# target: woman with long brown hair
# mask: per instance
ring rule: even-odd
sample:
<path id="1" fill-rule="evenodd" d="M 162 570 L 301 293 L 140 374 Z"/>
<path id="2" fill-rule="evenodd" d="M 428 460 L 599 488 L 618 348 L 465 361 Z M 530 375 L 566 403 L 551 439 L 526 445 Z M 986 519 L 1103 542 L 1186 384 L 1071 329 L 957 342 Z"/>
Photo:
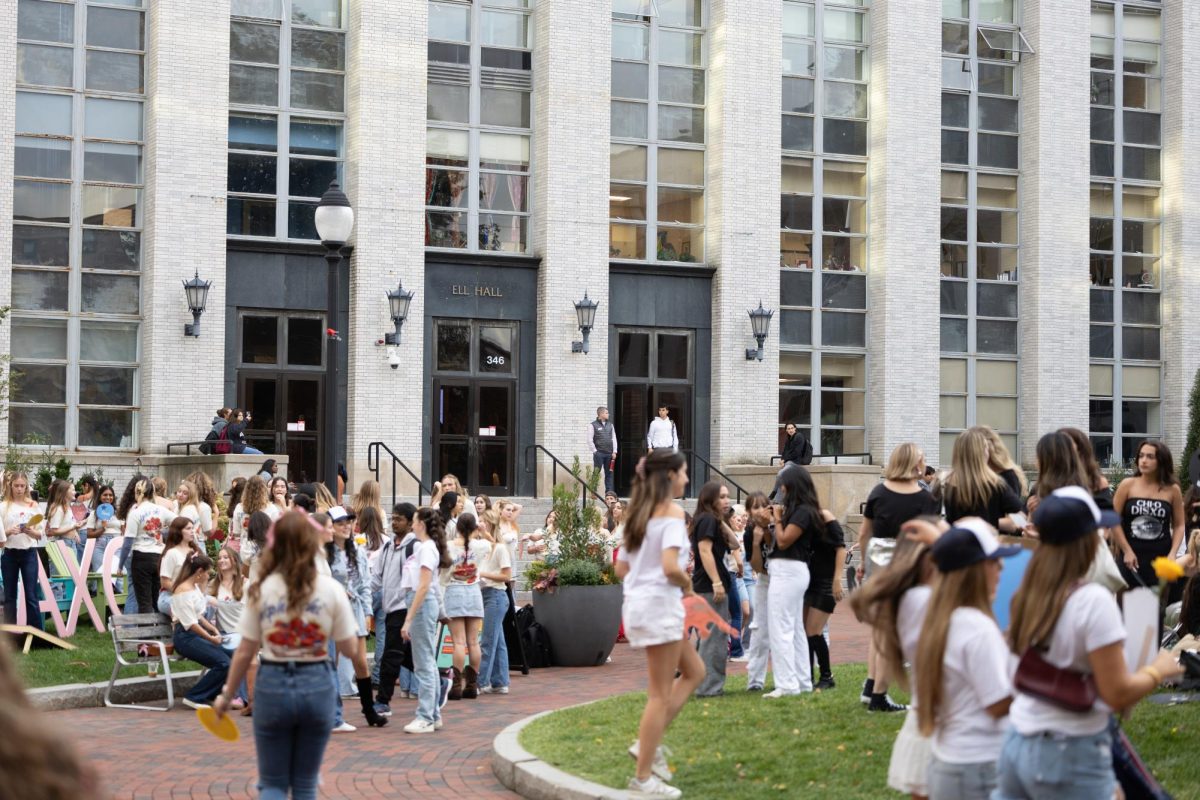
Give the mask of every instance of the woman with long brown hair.
<path id="1" fill-rule="evenodd" d="M 322 758 L 333 726 L 336 691 L 331 676 L 330 651 L 333 647 L 355 661 L 360 691 L 366 683 L 362 710 L 372 725 L 386 725 L 387 719 L 375 715 L 366 663 L 359 656 L 356 625 L 345 590 L 331 577 L 319 574 L 316 564 L 320 542 L 320 535 L 304 513 L 295 511 L 285 513 L 274 525 L 273 545 L 261 555 L 261 579 L 249 587 L 239 629 L 242 639 L 234 656 L 224 688 L 212 704 L 218 715 L 225 715 L 252 659 L 262 656 L 254 693 L 254 730 L 259 772 L 259 788 L 265 797 L 316 799 Z"/>
<path id="2" fill-rule="evenodd" d="M 170 524 L 163 542 L 163 551 L 160 557 L 158 570 L 159 580 L 159 591 L 156 608 L 163 614 L 170 614 L 174 582 L 180 568 L 191 554 L 204 552 L 195 540 L 196 527 L 190 519 L 178 515 Z"/>
<path id="3" fill-rule="evenodd" d="M 990 465 L 991 446 L 988 435 L 982 427 L 977 426 L 959 434 L 954 444 L 951 471 L 941 482 L 941 496 L 945 509 L 945 517 L 951 524 L 963 517 L 976 516 L 983 519 L 994 528 L 1011 531 L 1016 527 L 1006 516 L 1021 509 L 1021 500 L 1009 485 Z"/>
<path id="4" fill-rule="evenodd" d="M 1099 508 L 1112 510 L 1113 506 L 1113 490 L 1102 471 L 1098 462 L 1090 439 L 1086 433 L 1076 427 L 1063 427 L 1057 432 L 1066 434 L 1072 440 L 1085 482 L 1084 486 L 1091 492 Z"/>
<path id="5" fill-rule="evenodd" d="M 1001 547 L 992 527 L 979 518 L 963 518 L 934 542 L 930 551 L 940 576 L 927 605 L 916 652 L 917 717 L 920 733 L 933 739 L 927 777 L 930 800 L 988 800 L 995 786 L 996 762 L 1004 738 L 1000 720 L 1007 715 L 1013 697 L 1007 648 L 991 609 L 999 581 L 1002 559 L 1019 554 L 1020 546 Z"/>
<path id="6" fill-rule="evenodd" d="M 205 505 L 209 516 L 215 523 L 216 515 L 219 509 L 218 499 L 219 495 L 211 478 L 207 473 L 198 470 L 186 476 L 185 480 L 192 483 L 196 487 L 203 513 Z"/>
<path id="7" fill-rule="evenodd" d="M 767 553 L 773 545 L 774 513 L 767 495 L 763 492 L 752 492 L 746 500 L 747 527 L 744 536 L 747 561 L 756 577 L 754 588 L 753 617 L 750 628 L 753 632 L 750 641 L 747 669 L 747 691 L 762 691 L 764 687 L 770 654 L 770 640 L 768 620 L 768 607 L 769 578 Z"/>
<path id="8" fill-rule="evenodd" d="M 1117 524 L 1116 513 L 1099 509 L 1086 488 L 1066 486 L 1043 499 L 1033 517 L 1041 539 L 1012 602 L 1008 641 L 1012 653 L 1022 660 L 1016 675 L 1016 696 L 1010 712 L 1011 727 L 1006 736 L 998 765 L 998 785 L 995 797 L 1004 800 L 1052 798 L 1070 800 L 1113 797 L 1116 784 L 1111 755 L 1110 715 L 1130 708 L 1167 678 L 1180 674 L 1181 668 L 1169 652 L 1161 650 L 1152 663 L 1130 674 L 1125 656 L 1125 628 L 1114 594 L 1099 585 L 1084 582 L 1100 543 L 1096 530 Z M 1065 698 L 1060 692 L 1036 690 L 1022 678 L 1034 664 L 1039 674 L 1053 673 L 1062 686 L 1093 686 L 1097 701 L 1086 707 L 1083 690 Z"/>
<path id="9" fill-rule="evenodd" d="M 220 632 L 205 616 L 208 604 L 206 595 L 201 587 L 207 584 L 212 562 L 205 553 L 193 552 L 186 557 L 172 581 L 173 588 L 170 601 L 170 612 L 175 621 L 173 639 L 174 648 L 179 654 L 208 668 L 183 699 L 184 704 L 194 709 L 207 704 L 218 695 L 226 677 L 230 663 L 230 656 L 222 647 L 223 642 Z"/>
<path id="10" fill-rule="evenodd" d="M 1172 453 L 1165 443 L 1146 439 L 1138 447 L 1135 475 L 1122 481 L 1114 495 L 1114 508 L 1121 516 L 1121 525 L 1113 531 L 1121 559 L 1122 576 L 1130 586 L 1153 586 L 1158 582 L 1151 564 L 1156 557 L 1173 556 L 1178 552 L 1183 541 L 1185 526 L 1185 510 L 1182 493 L 1175 474 Z"/>
<path id="11" fill-rule="evenodd" d="M 411 557 L 407 559 L 402 574 L 401 585 L 406 593 L 408 612 L 400 632 L 402 639 L 412 642 L 412 656 L 418 692 L 418 706 L 415 719 L 403 728 L 406 733 L 432 733 L 442 727 L 439 693 L 441 685 L 437 667 L 437 636 L 440 605 L 435 577 L 442 568 L 450 566 L 450 556 L 446 547 L 444 523 L 440 514 L 432 508 L 423 508 L 418 511 L 413 524 L 413 530 L 418 543 Z"/>
<path id="12" fill-rule="evenodd" d="M 230 515 L 230 534 L 227 544 L 236 550 L 240 550 L 241 541 L 245 538 L 248 532 L 250 516 L 259 511 L 267 513 L 273 520 L 278 518 L 282 512 L 269 498 L 266 482 L 256 474 L 247 480 L 239 502 Z"/>
<path id="13" fill-rule="evenodd" d="M 732 589 L 732 578 L 725 563 L 725 557 L 729 550 L 724 520 L 730 504 L 728 487 L 718 481 L 710 481 L 702 486 L 698 496 L 696 510 L 689 528 L 689 537 L 693 562 L 692 585 L 693 592 L 705 600 L 726 623 L 730 620 L 729 594 Z M 699 655 L 705 666 L 705 678 L 695 691 L 697 698 L 723 695 L 728 655 L 729 636 L 721 631 L 713 630 L 707 639 L 702 639 L 699 646 Z"/>
<path id="14" fill-rule="evenodd" d="M 685 571 L 688 558 L 688 536 L 683 509 L 674 501 L 681 496 L 688 483 L 686 458 L 681 454 L 663 447 L 643 458 L 636 467 L 622 544 L 615 569 L 624 586 L 622 616 L 625 633 L 631 647 L 646 650 L 648 677 L 647 702 L 639 724 L 638 738 L 628 750 L 637 762 L 636 772 L 628 784 L 631 790 L 662 797 L 679 798 L 682 792 L 668 784 L 672 774 L 660 745 L 664 733 L 705 675 L 704 663 L 685 638 L 683 597 L 693 594 L 693 583 Z"/>

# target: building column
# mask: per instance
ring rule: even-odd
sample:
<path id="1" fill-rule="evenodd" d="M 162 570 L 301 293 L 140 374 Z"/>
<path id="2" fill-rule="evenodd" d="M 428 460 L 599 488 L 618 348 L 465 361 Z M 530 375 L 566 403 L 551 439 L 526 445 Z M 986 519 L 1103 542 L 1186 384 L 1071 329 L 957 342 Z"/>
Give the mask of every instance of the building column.
<path id="1" fill-rule="evenodd" d="M 882 463 L 896 445 L 910 440 L 920 445 L 932 465 L 948 461 L 950 453 L 939 455 L 940 320 L 938 255 L 940 244 L 940 79 L 941 20 L 939 4 L 891 0 L 877 0 L 871 7 L 870 64 L 869 180 L 868 373 L 868 445 L 876 463 Z"/>
<path id="2" fill-rule="evenodd" d="M 1021 97 L 1019 208 L 1019 354 L 1019 391 L 1020 463 L 1033 467 L 1036 444 L 1042 434 L 1068 425 L 1087 430 L 1089 421 L 1089 261 L 1090 161 L 1081 154 L 1081 146 L 1090 139 L 1089 75 L 1090 41 L 1086 34 L 1091 16 L 1088 0 L 1025 0 L 1022 28 L 1035 53 L 1023 55 L 1020 69 Z"/>
<path id="3" fill-rule="evenodd" d="M 778 448 L 779 268 L 779 220 L 780 216 L 782 7 L 778 0 L 712 0 L 710 7 L 706 143 L 706 262 L 716 270 L 713 279 L 711 429 L 711 462 L 720 465 L 765 462 Z M 746 360 L 746 349 L 756 346 L 748 313 L 759 304 L 776 311 L 761 362 Z"/>
<path id="4" fill-rule="evenodd" d="M 536 441 L 568 464 L 577 453 L 585 467 L 591 467 L 585 431 L 598 406 L 611 403 L 608 367 L 609 334 L 608 185 L 609 180 L 611 4 L 592 0 L 556 0 L 538 3 L 534 11 L 533 184 L 532 252 L 541 258 L 538 281 Z M 585 293 L 599 304 L 591 334 L 589 354 L 572 353 L 572 341 L 580 338 L 574 305 Z M 545 458 L 539 456 L 539 494 L 548 490 L 550 470 Z M 523 454 L 517 453 L 518 464 L 524 464 Z"/>
<path id="5" fill-rule="evenodd" d="M 350 264 L 349 329 L 342 345 L 348 348 L 348 415 L 345 458 L 352 492 L 367 477 L 367 453 L 370 442 L 382 441 L 419 476 L 425 435 L 421 391 L 424 361 L 424 188 L 427 38 L 427 3 L 398 3 L 393 0 L 358 0 L 351 2 L 348 23 L 346 189 L 355 212 L 354 254 Z M 393 328 L 386 292 L 401 284 L 414 294 L 396 351 L 400 366 L 391 368 L 386 348 L 377 344 Z M 403 473 L 397 477 L 399 494 L 414 493 L 415 487 Z"/>
<path id="6" fill-rule="evenodd" d="M 145 113 L 145 210 L 143 241 L 140 442 L 141 452 L 162 452 L 168 442 L 203 439 L 213 412 L 223 404 L 225 349 L 222 345 L 225 317 L 226 207 L 230 0 L 216 0 L 202 4 L 180 0 L 159 0 L 148 7 L 146 27 L 147 75 Z M 195 274 L 212 283 L 198 338 L 184 337 L 184 325 L 192 321 L 181 284 Z"/>
<path id="7" fill-rule="evenodd" d="M 17 3 L 13 2 L 0 6 L 0 51 L 13 54 L 11 58 L 0 59 L 0 85 L 7 89 L 0 93 L 0 188 L 0 228 L 0 254 L 12 254 L 13 175 L 14 165 L 15 94 L 16 60 Z M 6 268 L 0 270 L 0 307 L 11 307 L 11 258 L 7 259 Z M 0 354 L 11 354 L 11 317 L 6 317 L 0 328 Z M 0 444 L 8 445 L 8 414 L 2 414 L 0 420 Z M 0 379 L 7 382 L 11 376 L 11 370 L 6 365 Z M 8 396 L 5 391 L 0 396 L 7 406 Z"/>
<path id="8" fill-rule="evenodd" d="M 1200 360 L 1200 318 L 1194 312 L 1200 305 L 1200 278 L 1194 266 L 1200 262 L 1200 215 L 1194 197 L 1200 178 L 1200 108 L 1200 5 L 1186 0 L 1166 0 L 1163 5 L 1164 80 L 1163 93 L 1163 147 L 1162 164 L 1164 228 L 1164 256 L 1162 264 L 1162 340 L 1164 436 L 1173 450 L 1177 468 L 1191 456 L 1183 451 L 1189 419 L 1189 397 Z"/>

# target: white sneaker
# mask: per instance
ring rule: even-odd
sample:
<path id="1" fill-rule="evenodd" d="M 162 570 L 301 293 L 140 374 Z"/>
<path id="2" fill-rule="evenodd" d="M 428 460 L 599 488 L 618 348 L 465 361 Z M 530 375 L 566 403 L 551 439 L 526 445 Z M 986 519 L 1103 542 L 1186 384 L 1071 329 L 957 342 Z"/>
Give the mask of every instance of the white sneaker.
<path id="1" fill-rule="evenodd" d="M 675 798 L 680 798 L 682 794 L 681 790 L 671 786 L 652 774 L 646 781 L 640 781 L 636 776 L 630 779 L 628 786 L 629 790 L 652 796 Z"/>
<path id="2" fill-rule="evenodd" d="M 670 749 L 660 745 L 656 750 L 654 758 L 651 767 L 651 773 L 664 781 L 668 781 L 673 777 L 673 773 L 666 759 L 671 753 Z M 636 739 L 627 752 L 636 761 L 639 755 L 639 743 Z"/>
<path id="3" fill-rule="evenodd" d="M 438 718 L 434 724 L 435 730 L 441 730 L 444 724 L 442 719 Z"/>
<path id="4" fill-rule="evenodd" d="M 209 707 L 209 704 L 203 703 L 198 703 L 189 699 L 188 700 L 186 697 L 181 700 L 182 704 L 189 708 L 196 709 L 205 708 Z"/>
<path id="5" fill-rule="evenodd" d="M 799 692 L 786 692 L 780 689 L 776 689 L 771 692 L 763 694 L 763 698 L 779 698 L 799 695 Z"/>
<path id="6" fill-rule="evenodd" d="M 416 718 L 402 729 L 407 733 L 433 733 L 436 729 L 436 723 Z"/>
<path id="7" fill-rule="evenodd" d="M 356 727 L 344 721 L 342 724 L 336 727 L 332 731 L 332 733 L 345 733 L 357 731 Z"/>
<path id="8" fill-rule="evenodd" d="M 509 694 L 509 687 L 505 686 L 499 687 L 480 687 L 479 692 L 483 694 Z"/>

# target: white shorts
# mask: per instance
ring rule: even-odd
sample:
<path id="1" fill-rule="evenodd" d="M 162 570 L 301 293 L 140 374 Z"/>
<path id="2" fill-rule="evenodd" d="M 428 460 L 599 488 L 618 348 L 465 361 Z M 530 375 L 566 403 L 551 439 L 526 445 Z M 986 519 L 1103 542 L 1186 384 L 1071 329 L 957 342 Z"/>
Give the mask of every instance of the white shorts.
<path id="1" fill-rule="evenodd" d="M 633 597 L 626 596 L 623 601 L 622 618 L 625 636 L 632 647 L 641 648 L 684 640 L 684 621 L 685 613 L 681 595 L 670 596 L 652 595 L 651 596 Z"/>
<path id="2" fill-rule="evenodd" d="M 931 739 L 920 734 L 916 708 L 910 707 L 902 727 L 894 743 L 888 770 L 888 786 L 896 791 L 909 794 L 927 795 L 927 776 L 929 763 L 932 757 L 931 746 Z"/>

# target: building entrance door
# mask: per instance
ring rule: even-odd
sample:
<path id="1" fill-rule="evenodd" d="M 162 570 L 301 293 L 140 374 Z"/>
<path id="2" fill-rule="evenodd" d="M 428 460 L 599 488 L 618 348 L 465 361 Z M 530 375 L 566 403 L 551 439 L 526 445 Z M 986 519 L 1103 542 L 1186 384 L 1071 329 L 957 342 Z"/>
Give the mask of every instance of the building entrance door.
<path id="1" fill-rule="evenodd" d="M 514 360 L 517 350 L 518 323 L 457 320 L 435 320 L 436 349 L 433 392 L 433 465 L 436 480 L 448 473 L 456 475 L 469 492 L 503 496 L 512 494 L 515 486 L 517 369 Z"/>
<path id="2" fill-rule="evenodd" d="M 627 497 L 632 484 L 633 474 L 638 458 L 647 451 L 647 429 L 661 406 L 666 406 L 675 425 L 681 451 L 693 448 L 693 337 L 690 331 L 674 329 L 617 329 L 618 351 L 613 415 L 618 438 L 618 460 L 614 478 L 618 493 Z"/>

